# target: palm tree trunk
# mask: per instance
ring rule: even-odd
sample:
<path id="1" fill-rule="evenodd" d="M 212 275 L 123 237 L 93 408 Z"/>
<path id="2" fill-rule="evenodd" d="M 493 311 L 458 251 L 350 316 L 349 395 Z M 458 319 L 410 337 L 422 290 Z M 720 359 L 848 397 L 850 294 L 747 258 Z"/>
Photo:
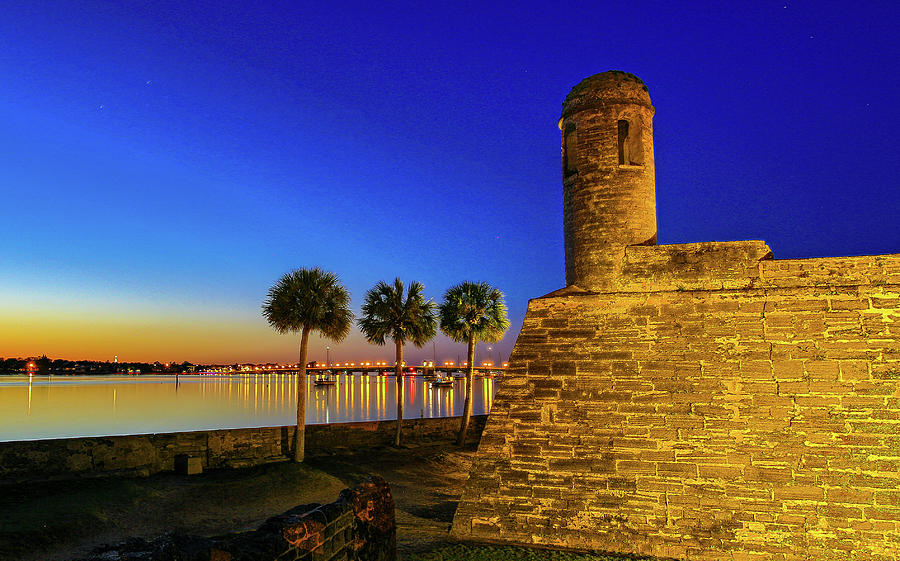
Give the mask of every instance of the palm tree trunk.
<path id="1" fill-rule="evenodd" d="M 468 342 L 468 366 L 466 376 L 464 410 L 462 418 L 460 430 L 457 440 L 457 445 L 464 446 L 467 432 L 472 411 L 472 389 L 474 369 L 475 351 L 475 341 L 474 337 L 470 335 Z"/>
<path id="2" fill-rule="evenodd" d="M 297 421 L 293 443 L 293 461 L 297 463 L 303 462 L 305 457 L 305 422 L 306 394 L 308 341 L 310 330 L 309 328 L 303 328 L 301 338 L 299 364 L 297 383 Z"/>
<path id="3" fill-rule="evenodd" d="M 395 340 L 396 348 L 396 365 L 395 374 L 397 385 L 397 424 L 394 442 L 394 446 L 400 446 L 401 428 L 403 416 L 403 374 L 402 370 L 403 356 L 403 340 Z"/>

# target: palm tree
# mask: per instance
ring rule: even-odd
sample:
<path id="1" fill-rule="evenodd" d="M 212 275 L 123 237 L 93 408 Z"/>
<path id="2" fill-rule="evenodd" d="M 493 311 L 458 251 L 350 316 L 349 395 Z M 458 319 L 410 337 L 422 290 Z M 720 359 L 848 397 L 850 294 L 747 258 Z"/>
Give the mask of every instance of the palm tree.
<path id="1" fill-rule="evenodd" d="M 380 281 L 367 292 L 358 325 L 369 342 L 379 345 L 384 345 L 387 338 L 393 339 L 396 349 L 397 413 L 398 417 L 394 445 L 399 447 L 403 412 L 403 344 L 408 341 L 420 348 L 435 336 L 437 323 L 436 306 L 433 301 L 425 299 L 423 294 L 424 286 L 416 281 L 410 283 L 405 296 L 403 282 L 397 277 L 392 285 Z"/>
<path id="2" fill-rule="evenodd" d="M 339 342 L 349 333 L 354 318 L 349 308 L 350 296 L 336 274 L 316 268 L 310 269 L 302 268 L 284 275 L 269 290 L 261 311 L 270 325 L 280 333 L 301 332 L 297 400 L 297 424 L 293 445 L 295 462 L 303 462 L 305 452 L 306 368 L 309 336 L 312 331 L 319 331 L 323 336 Z"/>
<path id="3" fill-rule="evenodd" d="M 460 447 L 464 444 L 472 409 L 472 383 L 474 370 L 475 346 L 478 342 L 497 342 L 502 339 L 509 326 L 503 292 L 485 282 L 463 282 L 447 290 L 440 308 L 440 330 L 456 342 L 466 342 L 468 347 L 468 364 L 466 376 L 466 390 L 463 415 L 457 443 Z"/>

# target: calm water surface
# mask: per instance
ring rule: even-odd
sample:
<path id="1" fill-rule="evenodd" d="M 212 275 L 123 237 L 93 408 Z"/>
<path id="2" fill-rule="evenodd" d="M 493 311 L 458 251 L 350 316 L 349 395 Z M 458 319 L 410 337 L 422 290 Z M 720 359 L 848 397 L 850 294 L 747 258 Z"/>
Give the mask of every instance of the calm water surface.
<path id="1" fill-rule="evenodd" d="M 182 375 L 98 376 L 0 376 L 0 441 L 115 435 L 288 425 L 296 422 L 297 376 L 281 374 Z M 314 386 L 312 376 L 308 378 L 306 420 L 308 424 L 390 419 L 396 419 L 396 379 L 392 376 L 345 374 L 336 376 L 337 385 L 326 387 Z M 465 379 L 456 379 L 452 388 L 433 388 L 422 377 L 404 376 L 404 418 L 461 416 L 465 397 Z M 497 383 L 493 379 L 476 377 L 473 386 L 473 414 L 489 413 Z"/>

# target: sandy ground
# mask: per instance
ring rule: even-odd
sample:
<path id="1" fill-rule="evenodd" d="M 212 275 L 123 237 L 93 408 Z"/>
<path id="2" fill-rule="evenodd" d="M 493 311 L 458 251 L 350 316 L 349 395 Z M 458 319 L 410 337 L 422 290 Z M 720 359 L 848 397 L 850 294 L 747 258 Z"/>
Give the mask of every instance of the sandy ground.
<path id="1" fill-rule="evenodd" d="M 300 504 L 325 503 L 335 501 L 341 490 L 377 473 L 390 483 L 397 510 L 399 553 L 427 551 L 446 543 L 450 526 L 474 453 L 474 445 L 461 449 L 448 445 L 396 449 L 388 447 L 356 453 L 310 458 L 302 465 L 283 463 L 238 470 L 217 470 L 194 476 L 161 474 L 147 478 L 106 478 L 0 487 L 0 561 L 62 561 L 81 557 L 100 545 L 118 543 L 130 537 L 152 538 L 174 530 L 204 536 L 254 529 L 266 519 Z"/>

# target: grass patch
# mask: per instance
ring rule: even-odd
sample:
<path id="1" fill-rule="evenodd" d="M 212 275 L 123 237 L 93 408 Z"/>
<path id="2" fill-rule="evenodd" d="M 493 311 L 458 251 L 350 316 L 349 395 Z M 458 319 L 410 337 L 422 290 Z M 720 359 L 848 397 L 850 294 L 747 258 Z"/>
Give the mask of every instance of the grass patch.
<path id="1" fill-rule="evenodd" d="M 0 486 L 0 561 L 40 558 L 43 550 L 63 551 L 99 533 L 120 531 L 123 540 L 142 532 L 158 534 L 173 530 L 209 535 L 244 529 L 254 519 L 252 526 L 293 506 L 313 502 L 333 502 L 342 486 L 336 478 L 306 465 L 285 462 L 241 469 L 208 471 L 201 475 L 187 476 L 165 473 L 147 477 L 113 477 L 47 482 L 39 482 Z M 322 489 L 314 499 L 305 501 L 304 490 Z M 204 530 L 204 525 L 216 525 L 212 530 Z"/>
<path id="2" fill-rule="evenodd" d="M 137 485 L 129 480 L 107 481 L 82 481 L 54 482 L 39 485 L 9 485 L 2 488 L 0 502 L 0 559 L 15 559 L 24 551 L 49 545 L 74 533 L 78 533 L 94 526 L 105 524 L 108 520 L 108 512 L 111 504 L 126 504 L 133 505 L 144 499 L 152 497 L 152 492 Z"/>
<path id="3" fill-rule="evenodd" d="M 502 546 L 455 544 L 427 552 L 402 556 L 404 561 L 636 561 L 640 560 L 651 561 L 656 558 L 648 557 L 620 556 L 594 553 L 578 553 L 511 546 Z"/>
<path id="4" fill-rule="evenodd" d="M 49 527 L 58 522 L 67 524 L 85 518 L 102 521 L 104 510 L 114 503 L 125 503 L 134 504 L 153 495 L 153 491 L 126 479 L 112 480 L 80 480 L 39 484 L 11 485 L 3 487 L 0 503 L 0 526 L 3 532 L 17 532 Z"/>

